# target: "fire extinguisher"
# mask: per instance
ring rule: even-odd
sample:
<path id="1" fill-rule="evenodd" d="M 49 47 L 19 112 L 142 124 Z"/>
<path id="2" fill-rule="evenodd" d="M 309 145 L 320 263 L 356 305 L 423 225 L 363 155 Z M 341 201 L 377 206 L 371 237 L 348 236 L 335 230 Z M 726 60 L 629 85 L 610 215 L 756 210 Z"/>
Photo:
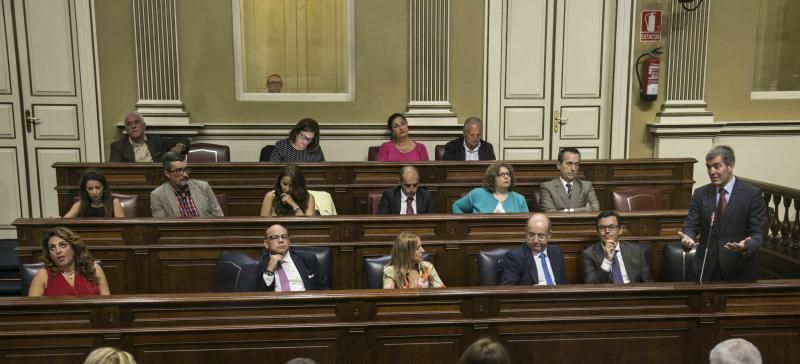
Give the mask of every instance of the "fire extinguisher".
<path id="1" fill-rule="evenodd" d="M 653 101 L 657 99 L 658 93 L 658 87 L 660 68 L 660 60 L 658 56 L 662 54 L 661 46 L 639 56 L 636 63 L 636 72 L 640 87 L 639 89 L 641 101 Z M 642 79 L 639 66 L 640 64 L 645 77 Z M 641 60 L 645 57 L 644 61 Z"/>

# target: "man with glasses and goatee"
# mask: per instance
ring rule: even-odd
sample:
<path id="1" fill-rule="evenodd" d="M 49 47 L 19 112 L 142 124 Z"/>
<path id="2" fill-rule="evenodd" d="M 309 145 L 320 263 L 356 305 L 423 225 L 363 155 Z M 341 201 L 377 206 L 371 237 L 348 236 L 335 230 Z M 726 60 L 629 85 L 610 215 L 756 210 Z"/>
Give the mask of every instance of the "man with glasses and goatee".
<path id="1" fill-rule="evenodd" d="M 189 179 L 190 169 L 184 155 L 179 153 L 167 152 L 162 159 L 163 172 L 169 180 L 151 192 L 150 197 L 151 208 L 153 217 L 195 217 L 224 216 L 212 189 L 207 182 L 199 180 Z"/>
<path id="2" fill-rule="evenodd" d="M 581 257 L 585 283 L 608 283 L 623 284 L 641 282 L 652 282 L 652 278 L 649 265 L 644 253 L 638 242 L 620 241 L 619 237 L 623 232 L 620 216 L 616 211 L 602 211 L 597 218 L 597 230 L 600 241 L 592 244 L 582 252 Z"/>
<path id="3" fill-rule="evenodd" d="M 260 258 L 260 270 L 262 278 L 259 282 L 258 291 L 291 291 L 324 290 L 330 289 L 328 277 L 320 270 L 320 266 L 315 254 L 298 252 L 290 249 L 290 237 L 286 227 L 276 224 L 271 226 L 266 230 L 264 243 L 265 249 Z"/>

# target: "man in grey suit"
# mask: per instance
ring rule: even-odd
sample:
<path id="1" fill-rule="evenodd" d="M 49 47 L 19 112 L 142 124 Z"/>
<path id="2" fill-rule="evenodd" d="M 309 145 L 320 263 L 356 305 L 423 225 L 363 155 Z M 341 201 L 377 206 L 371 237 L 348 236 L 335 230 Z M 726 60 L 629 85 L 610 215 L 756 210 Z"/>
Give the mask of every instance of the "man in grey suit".
<path id="1" fill-rule="evenodd" d="M 619 237 L 623 232 L 619 214 L 614 211 L 602 211 L 597 218 L 597 230 L 600 241 L 592 244 L 581 253 L 581 258 L 585 283 L 608 283 L 623 284 L 641 282 L 652 282 L 652 277 L 649 265 L 642 248 L 637 242 L 619 241 Z"/>
<path id="2" fill-rule="evenodd" d="M 568 147 L 561 149 L 558 155 L 558 159 L 557 166 L 560 171 L 560 177 L 554 179 L 550 181 L 545 182 L 540 185 L 541 200 L 540 205 L 542 209 L 547 212 L 552 211 L 569 212 L 582 211 L 599 211 L 599 202 L 597 198 L 591 182 L 578 180 L 576 176 L 579 168 L 581 156 L 579 151 L 576 148 Z"/>
<path id="3" fill-rule="evenodd" d="M 184 155 L 173 152 L 167 152 L 162 159 L 163 172 L 169 180 L 150 193 L 151 208 L 153 217 L 193 217 L 224 216 L 212 189 L 207 182 L 199 180 L 193 180 L 189 178 L 190 169 Z"/>
<path id="4" fill-rule="evenodd" d="M 386 190 L 382 194 L 378 210 L 378 214 L 391 214 L 410 215 L 434 213 L 434 201 L 431 193 L 424 188 L 419 186 L 419 174 L 417 170 L 414 166 L 404 166 L 401 170 L 399 181 L 400 185 Z"/>
<path id="5" fill-rule="evenodd" d="M 716 146 L 706 154 L 706 167 L 711 183 L 698 188 L 694 192 L 683 228 L 679 233 L 685 250 L 696 248 L 694 268 L 703 281 L 718 281 L 757 280 L 759 276 L 756 259 L 756 254 L 765 238 L 764 229 L 766 222 L 766 205 L 760 189 L 736 178 L 733 174 L 735 155 L 733 149 L 727 146 Z"/>

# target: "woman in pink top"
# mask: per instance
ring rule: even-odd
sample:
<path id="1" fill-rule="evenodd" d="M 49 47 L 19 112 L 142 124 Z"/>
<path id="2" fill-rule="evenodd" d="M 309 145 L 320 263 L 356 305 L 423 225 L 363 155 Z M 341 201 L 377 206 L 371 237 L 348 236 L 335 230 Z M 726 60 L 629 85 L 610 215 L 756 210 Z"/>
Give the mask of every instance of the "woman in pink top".
<path id="1" fill-rule="evenodd" d="M 400 113 L 395 113 L 390 116 L 387 121 L 388 126 L 392 134 L 392 139 L 382 144 L 378 152 L 377 161 L 386 161 L 390 162 L 401 161 L 428 161 L 429 159 L 427 150 L 424 144 L 418 143 L 411 139 L 408 134 L 408 125 L 406 119 Z"/>

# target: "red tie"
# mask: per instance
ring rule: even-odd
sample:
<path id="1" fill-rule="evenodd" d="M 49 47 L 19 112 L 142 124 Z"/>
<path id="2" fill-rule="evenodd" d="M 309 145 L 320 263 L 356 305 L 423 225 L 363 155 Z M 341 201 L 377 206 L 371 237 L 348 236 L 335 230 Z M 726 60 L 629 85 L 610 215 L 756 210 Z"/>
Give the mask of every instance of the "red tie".
<path id="1" fill-rule="evenodd" d="M 415 215 L 415 212 L 413 206 L 413 200 L 414 200 L 412 196 L 408 196 L 410 197 L 407 197 L 407 207 L 406 214 L 409 215 Z"/>
<path id="2" fill-rule="evenodd" d="M 724 214 L 725 210 L 727 206 L 727 201 L 725 197 L 727 193 L 727 192 L 724 188 L 720 188 L 719 191 L 719 200 L 717 208 L 717 214 L 715 219 L 716 221 L 714 222 L 719 222 Z"/>

